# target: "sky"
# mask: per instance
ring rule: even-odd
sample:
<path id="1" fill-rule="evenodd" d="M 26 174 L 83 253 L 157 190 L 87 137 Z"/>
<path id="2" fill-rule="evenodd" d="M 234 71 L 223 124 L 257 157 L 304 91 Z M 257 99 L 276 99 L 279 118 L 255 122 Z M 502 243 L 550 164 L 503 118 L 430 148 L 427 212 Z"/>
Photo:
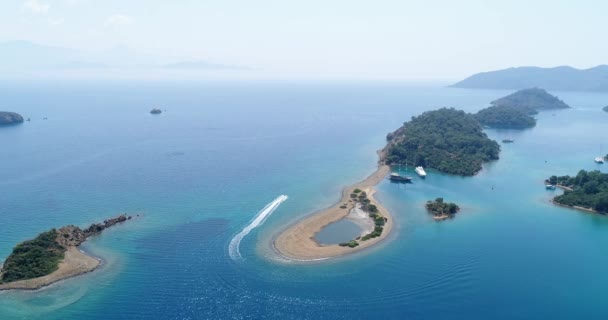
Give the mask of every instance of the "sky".
<path id="1" fill-rule="evenodd" d="M 248 67 L 238 72 L 227 71 L 233 77 L 289 79 L 415 80 L 458 80 L 474 73 L 519 66 L 534 66 L 549 67 L 564 65 L 585 68 L 608 63 L 608 44 L 606 40 L 608 1 L 514 0 L 510 1 L 448 0 L 409 1 L 405 0 L 276 0 L 216 0 L 2 0 L 0 6 L 0 42 L 19 40 L 92 52 L 101 52 L 117 46 L 125 46 L 150 55 L 181 57 L 186 61 L 205 60 L 213 63 Z M 217 77 L 217 69 L 210 77 Z"/>

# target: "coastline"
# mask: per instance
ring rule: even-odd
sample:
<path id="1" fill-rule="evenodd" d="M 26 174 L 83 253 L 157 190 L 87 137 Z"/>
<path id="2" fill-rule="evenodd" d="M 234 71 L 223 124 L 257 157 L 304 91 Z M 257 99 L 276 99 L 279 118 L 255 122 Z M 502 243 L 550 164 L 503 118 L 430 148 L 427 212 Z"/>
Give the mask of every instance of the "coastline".
<path id="1" fill-rule="evenodd" d="M 374 198 L 375 190 L 374 186 L 384 179 L 390 171 L 389 165 L 379 164 L 375 171 L 365 179 L 344 189 L 339 202 L 297 222 L 281 232 L 273 241 L 273 247 L 281 256 L 289 260 L 304 262 L 324 260 L 341 256 L 360 251 L 378 243 L 389 235 L 393 225 L 393 219 L 389 212 Z M 353 248 L 336 245 L 321 245 L 314 240 L 315 235 L 326 226 L 347 217 L 355 205 L 350 200 L 350 194 L 357 188 L 367 193 L 370 203 L 376 205 L 380 214 L 388 219 L 380 236 L 366 241 L 359 241 L 359 246 Z M 339 208 L 344 204 L 350 204 L 345 208 Z"/>
<path id="2" fill-rule="evenodd" d="M 552 197 L 551 201 L 554 205 L 566 208 L 592 213 L 605 216 L 607 215 L 603 213 L 590 208 L 578 206 L 573 206 L 562 204 L 556 201 Z M 556 187 L 560 188 L 560 189 L 569 191 L 573 191 L 573 189 L 559 184 L 557 184 Z"/>
<path id="3" fill-rule="evenodd" d="M 77 247 L 72 246 L 66 250 L 64 259 L 60 262 L 57 270 L 48 275 L 36 278 L 16 281 L 3 284 L 0 284 L 0 291 L 9 290 L 37 290 L 63 280 L 91 272 L 97 269 L 102 264 L 101 259 L 88 255 L 82 251 Z"/>

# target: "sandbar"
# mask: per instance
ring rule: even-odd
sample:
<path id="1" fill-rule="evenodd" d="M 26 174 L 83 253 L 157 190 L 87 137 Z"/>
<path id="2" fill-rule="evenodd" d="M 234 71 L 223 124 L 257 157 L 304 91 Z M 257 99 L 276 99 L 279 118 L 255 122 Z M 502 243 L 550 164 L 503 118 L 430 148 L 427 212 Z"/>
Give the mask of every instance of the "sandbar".
<path id="1" fill-rule="evenodd" d="M 315 261 L 328 259 L 360 251 L 376 244 L 386 238 L 389 234 L 393 225 L 393 219 L 389 213 L 374 197 L 375 191 L 374 186 L 376 185 L 386 177 L 390 170 L 389 166 L 383 164 L 379 164 L 377 170 L 364 180 L 354 185 L 344 189 L 340 201 L 334 205 L 301 220 L 290 226 L 275 238 L 273 243 L 276 251 L 282 256 L 290 260 L 301 261 Z M 380 236 L 366 241 L 359 241 L 359 246 L 352 248 L 339 246 L 338 244 L 330 245 L 321 245 L 315 241 L 315 235 L 327 225 L 347 217 L 356 204 L 351 201 L 350 194 L 357 188 L 367 193 L 368 198 L 372 204 L 376 205 L 380 214 L 388 219 Z M 345 204 L 347 208 L 339 208 Z"/>

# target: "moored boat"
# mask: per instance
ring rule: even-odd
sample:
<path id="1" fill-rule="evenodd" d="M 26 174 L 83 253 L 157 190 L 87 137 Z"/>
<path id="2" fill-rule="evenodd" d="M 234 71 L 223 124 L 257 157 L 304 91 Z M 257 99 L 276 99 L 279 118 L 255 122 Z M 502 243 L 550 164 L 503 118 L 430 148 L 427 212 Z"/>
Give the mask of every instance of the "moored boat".
<path id="1" fill-rule="evenodd" d="M 415 168 L 415 171 L 419 176 L 424 178 L 427 175 L 423 167 L 421 166 L 419 166 Z"/>
<path id="2" fill-rule="evenodd" d="M 599 164 L 603 164 L 604 162 L 604 158 L 602 157 L 596 157 L 594 161 Z"/>
<path id="3" fill-rule="evenodd" d="M 551 184 L 546 184 L 546 189 L 549 190 L 556 190 L 556 186 Z"/>
<path id="4" fill-rule="evenodd" d="M 407 176 L 401 176 L 400 174 L 396 173 L 391 173 L 389 179 L 394 182 L 402 182 L 404 183 L 411 182 L 412 178 Z"/>
<path id="5" fill-rule="evenodd" d="M 512 143 L 515 141 L 511 139 L 503 139 L 502 142 L 505 143 Z"/>

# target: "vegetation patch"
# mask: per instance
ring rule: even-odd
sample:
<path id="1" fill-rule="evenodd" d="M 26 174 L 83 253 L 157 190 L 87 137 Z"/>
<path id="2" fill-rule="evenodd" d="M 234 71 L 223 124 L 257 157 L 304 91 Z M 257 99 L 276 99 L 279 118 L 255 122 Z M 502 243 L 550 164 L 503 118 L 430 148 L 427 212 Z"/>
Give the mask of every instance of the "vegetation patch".
<path id="1" fill-rule="evenodd" d="M 58 232 L 53 228 L 52 230 L 39 234 L 35 239 L 22 242 L 16 246 L 11 254 L 6 260 L 3 266 L 0 283 L 3 283 L 40 277 L 51 273 L 58 269 L 58 265 L 64 258 L 66 248 L 57 243 Z"/>

